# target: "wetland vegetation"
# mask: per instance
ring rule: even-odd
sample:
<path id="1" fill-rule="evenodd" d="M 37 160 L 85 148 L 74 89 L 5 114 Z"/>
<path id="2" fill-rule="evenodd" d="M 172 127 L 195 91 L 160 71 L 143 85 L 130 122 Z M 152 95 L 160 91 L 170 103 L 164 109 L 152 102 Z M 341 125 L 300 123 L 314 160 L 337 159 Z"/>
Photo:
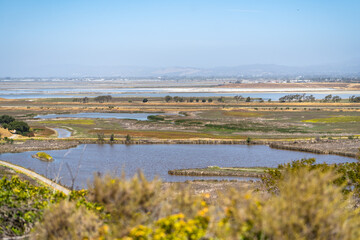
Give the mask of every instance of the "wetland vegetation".
<path id="1" fill-rule="evenodd" d="M 349 239 L 358 239 L 356 209 L 358 205 L 358 164 L 360 127 L 358 123 L 360 115 L 360 103 L 354 102 L 357 98 L 345 99 L 333 98 L 304 101 L 287 96 L 286 101 L 267 101 L 239 96 L 185 97 L 145 97 L 122 98 L 105 96 L 101 98 L 87 97 L 85 101 L 55 98 L 24 100 L 1 99 L 0 115 L 9 115 L 3 119 L 22 121 L 30 126 L 26 134 L 13 134 L 5 129 L 0 129 L 6 136 L 0 145 L 1 159 L 29 168 L 72 188 L 89 188 L 85 190 L 73 191 L 68 197 L 53 191 L 33 180 L 29 183 L 16 177 L 18 173 L 3 171 L 7 177 L 0 182 L 5 210 L 0 212 L 1 223 L 0 236 L 21 236 L 33 229 L 36 235 L 27 235 L 35 239 L 59 238 L 70 235 L 72 239 L 95 238 L 152 239 L 162 236 L 166 239 L 176 236 L 185 239 L 235 239 L 276 239 L 280 236 L 287 236 L 290 240 L 294 235 L 317 240 L 308 235 L 309 231 L 326 239 L 329 233 L 318 230 L 320 224 L 328 229 L 341 224 L 343 230 L 330 234 Z M 306 219 L 317 219 L 299 228 L 296 221 L 282 222 L 284 218 L 278 218 L 276 224 L 269 224 L 269 219 L 273 219 L 272 210 L 282 215 L 296 216 L 299 221 Z M 324 209 L 329 215 L 321 215 L 321 211 L 308 215 L 302 214 L 303 209 Z M 121 115 L 140 114 L 143 118 L 133 119 L 115 117 Z M 315 157 L 319 160 L 316 165 L 313 160 L 305 160 L 289 163 L 293 160 Z M 302 182 L 302 195 L 295 191 Z M 186 145 L 162 145 L 165 143 L 186 143 Z M 334 154 L 346 156 L 316 155 L 311 153 Z M 242 144 L 238 145 L 193 145 L 200 144 Z M 119 177 L 121 170 L 125 171 L 128 177 Z M 142 168 L 144 172 L 136 176 L 137 168 Z M 297 152 L 278 150 L 273 148 L 301 151 Z M 32 159 L 31 154 L 36 156 L 44 161 Z M 106 176 L 105 172 L 113 172 L 113 177 Z M 155 145 L 136 145 L 145 143 L 158 143 Z M 119 195 L 129 197 L 120 201 Z M 63 136 L 60 129 L 67 129 Z M 45 118 L 33 118 L 42 114 Z M 161 183 L 155 175 L 165 182 Z M 260 144 L 269 144 L 271 148 Z M 310 197 L 313 201 L 304 201 Z"/>

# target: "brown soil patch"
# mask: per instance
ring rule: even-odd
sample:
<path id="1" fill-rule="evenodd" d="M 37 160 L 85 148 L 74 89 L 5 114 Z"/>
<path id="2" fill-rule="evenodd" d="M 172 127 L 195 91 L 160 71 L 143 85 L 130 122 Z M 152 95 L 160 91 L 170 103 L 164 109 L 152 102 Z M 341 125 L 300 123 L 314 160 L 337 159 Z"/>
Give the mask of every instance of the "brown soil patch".
<path id="1" fill-rule="evenodd" d="M 5 153 L 10 152 L 12 153 L 30 151 L 53 150 L 67 149 L 70 148 L 75 147 L 79 144 L 78 143 L 74 141 L 67 141 L 45 140 L 43 141 L 39 140 L 28 140 L 24 142 L 16 141 L 12 144 L 9 143 L 0 145 L 0 153 Z"/>
<path id="2" fill-rule="evenodd" d="M 308 141 L 298 141 L 292 142 L 274 143 L 270 144 L 270 147 L 279 149 L 299 151 L 309 152 L 321 154 L 331 154 L 345 156 L 354 158 L 359 157 L 360 149 L 360 140 L 358 139 L 349 140 L 345 139 L 339 139 L 337 140 L 330 140 Z"/>
<path id="3" fill-rule="evenodd" d="M 55 131 L 46 127 L 34 127 L 35 133 L 35 137 L 48 137 L 55 134 Z"/>

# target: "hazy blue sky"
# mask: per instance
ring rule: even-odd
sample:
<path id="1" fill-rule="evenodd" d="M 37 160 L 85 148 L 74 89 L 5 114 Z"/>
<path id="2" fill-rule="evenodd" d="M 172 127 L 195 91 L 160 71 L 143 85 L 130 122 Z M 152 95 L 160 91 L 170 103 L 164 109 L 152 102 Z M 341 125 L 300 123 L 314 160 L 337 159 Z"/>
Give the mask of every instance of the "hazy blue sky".
<path id="1" fill-rule="evenodd" d="M 149 0 L 114 1 L 46 0 L 0 0 L 0 76 L 15 71 L 21 72 L 24 68 L 43 66 L 81 65 L 102 66 L 152 66 L 157 67 L 180 66 L 205 67 L 224 66 L 233 66 L 245 64 L 277 64 L 298 66 L 359 61 L 360 57 L 360 0 L 262 0 L 220 0 L 216 1 L 176 0 L 159 1 Z"/>

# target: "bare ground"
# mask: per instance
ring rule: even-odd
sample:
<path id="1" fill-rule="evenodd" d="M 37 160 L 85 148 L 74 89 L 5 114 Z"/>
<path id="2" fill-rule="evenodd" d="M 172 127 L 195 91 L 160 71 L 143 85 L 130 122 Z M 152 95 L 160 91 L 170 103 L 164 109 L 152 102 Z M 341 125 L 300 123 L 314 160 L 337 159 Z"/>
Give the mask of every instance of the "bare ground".
<path id="1" fill-rule="evenodd" d="M 66 149 L 78 146 L 78 142 L 74 141 L 67 141 L 45 140 L 28 140 L 24 142 L 16 141 L 12 144 L 9 143 L 0 145 L 0 153 L 12 153 L 29 151 L 48 150 L 55 150 Z"/>
<path id="2" fill-rule="evenodd" d="M 270 147 L 280 149 L 289 150 L 302 151 L 323 154 L 332 154 L 350 157 L 356 158 L 359 157 L 360 147 L 360 139 L 338 139 L 336 140 L 329 140 L 307 141 L 281 142 L 275 142 L 270 144 Z"/>

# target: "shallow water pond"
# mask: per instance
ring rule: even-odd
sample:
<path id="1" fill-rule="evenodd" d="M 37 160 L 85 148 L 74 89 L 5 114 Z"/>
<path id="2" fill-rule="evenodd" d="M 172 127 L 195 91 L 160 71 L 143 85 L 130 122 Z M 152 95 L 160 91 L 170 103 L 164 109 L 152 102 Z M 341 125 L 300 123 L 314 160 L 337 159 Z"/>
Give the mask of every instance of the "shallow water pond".
<path id="1" fill-rule="evenodd" d="M 65 118 L 97 118 L 108 119 L 112 118 L 119 119 L 133 119 L 141 121 L 146 121 L 148 116 L 161 114 L 162 115 L 167 115 L 169 114 L 161 113 L 78 113 L 74 114 L 56 114 L 38 115 L 33 118 L 37 118 L 42 119 Z"/>
<path id="2" fill-rule="evenodd" d="M 164 181 L 183 181 L 197 179 L 224 179 L 217 177 L 198 177 L 176 176 L 167 175 L 168 170 L 186 168 L 203 168 L 209 166 L 232 167 L 254 167 L 258 166 L 271 167 L 275 167 L 279 164 L 288 162 L 304 158 L 310 158 L 315 157 L 318 162 L 336 163 L 355 162 L 356 160 L 351 158 L 333 155 L 323 155 L 301 152 L 273 149 L 267 146 L 261 145 L 194 145 L 190 144 L 162 145 L 146 145 L 98 144 L 88 144 L 86 145 L 80 145 L 75 148 L 64 150 L 55 150 L 47 151 L 55 160 L 49 163 L 40 161 L 30 156 L 37 153 L 33 151 L 20 153 L 8 153 L 0 154 L 0 159 L 31 169 L 50 178 L 61 177 L 61 182 L 69 185 L 71 181 L 69 167 L 74 175 L 78 172 L 75 184 L 79 189 L 87 186 L 87 181 L 91 180 L 94 173 L 104 173 L 108 172 L 113 174 L 120 175 L 123 169 L 128 177 L 133 176 L 140 168 L 144 173 L 148 180 L 158 176 Z M 237 179 L 237 178 L 226 177 L 225 179 Z"/>

